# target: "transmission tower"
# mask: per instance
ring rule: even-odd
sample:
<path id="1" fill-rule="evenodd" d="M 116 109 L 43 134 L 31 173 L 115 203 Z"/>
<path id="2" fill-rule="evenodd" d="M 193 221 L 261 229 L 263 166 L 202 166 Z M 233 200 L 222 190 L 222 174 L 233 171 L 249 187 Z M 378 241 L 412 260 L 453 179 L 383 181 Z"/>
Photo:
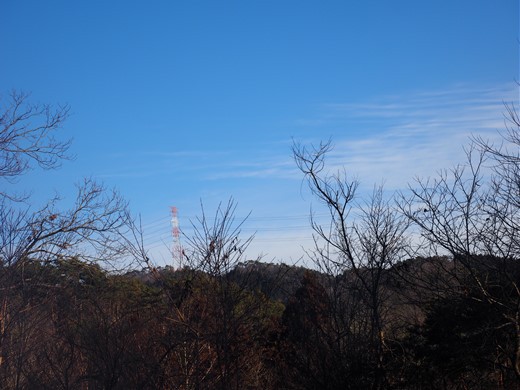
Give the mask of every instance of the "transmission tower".
<path id="1" fill-rule="evenodd" d="M 172 255 L 173 265 L 175 266 L 177 265 L 179 269 L 183 267 L 183 254 L 182 247 L 180 241 L 180 231 L 178 217 L 178 209 L 174 206 L 170 206 L 171 214 L 172 236 L 173 240 L 172 251 Z"/>

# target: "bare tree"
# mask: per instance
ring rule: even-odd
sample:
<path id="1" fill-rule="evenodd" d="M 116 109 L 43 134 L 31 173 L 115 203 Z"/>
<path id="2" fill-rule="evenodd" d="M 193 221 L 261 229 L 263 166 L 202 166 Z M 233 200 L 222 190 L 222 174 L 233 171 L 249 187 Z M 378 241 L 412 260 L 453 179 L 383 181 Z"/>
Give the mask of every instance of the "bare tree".
<path id="1" fill-rule="evenodd" d="M 193 237 L 187 237 L 187 244 L 185 251 L 186 264 L 192 269 L 203 273 L 208 286 L 213 286 L 211 294 L 206 295 L 208 315 L 215 321 L 214 326 L 205 330 L 205 336 L 215 354 L 214 368 L 209 378 L 213 378 L 212 387 L 226 389 L 241 388 L 247 380 L 248 375 L 254 363 L 254 349 L 250 344 L 255 337 L 255 329 L 259 328 L 255 322 L 254 317 L 264 301 L 247 287 L 247 277 L 239 283 L 232 279 L 231 273 L 241 262 L 245 261 L 246 251 L 254 236 L 243 239 L 241 235 L 241 229 L 246 219 L 237 220 L 235 216 L 237 204 L 231 199 L 226 204 L 218 205 L 213 218 L 209 218 L 202 205 L 202 216 L 192 223 L 194 230 Z"/>
<path id="2" fill-rule="evenodd" d="M 385 337 L 388 296 L 383 283 L 383 275 L 403 254 L 406 246 L 405 233 L 408 223 L 392 206 L 391 202 L 385 199 L 382 187 L 376 187 L 369 202 L 362 204 L 355 202 L 355 198 L 358 182 L 347 178 L 345 171 L 332 174 L 325 172 L 325 157 L 332 147 L 330 141 L 309 149 L 300 145 L 293 145 L 293 153 L 296 163 L 308 182 L 310 190 L 329 211 L 330 225 L 326 228 L 311 217 L 311 221 L 315 234 L 315 248 L 312 257 L 317 266 L 334 275 L 353 275 L 343 286 L 343 293 L 335 293 L 335 301 L 356 290 L 368 309 L 369 320 L 367 329 L 371 346 L 371 351 L 374 362 L 372 388 L 381 388 L 385 386 L 386 376 L 384 358 L 387 348 Z M 339 334 L 349 334 L 348 326 L 344 325 Z"/>
<path id="3" fill-rule="evenodd" d="M 511 257 L 520 258 L 520 240 L 518 233 L 520 226 L 520 118 L 516 109 L 513 105 L 505 105 L 507 111 L 505 123 L 506 131 L 502 136 L 502 141 L 501 145 L 495 145 L 478 136 L 473 139 L 475 146 L 487 157 L 493 173 L 489 179 L 490 194 L 487 198 L 486 205 L 489 219 L 487 236 L 488 251 L 497 253 L 503 257 Z"/>
<path id="4" fill-rule="evenodd" d="M 69 107 L 65 105 L 55 108 L 46 104 L 42 105 L 29 103 L 29 94 L 13 91 L 5 101 L 0 106 L 0 177 L 11 180 L 23 174 L 34 164 L 46 169 L 58 167 L 63 159 L 68 157 L 67 153 L 71 141 L 61 141 L 54 138 L 54 133 L 63 125 L 69 114 Z"/>
<path id="5" fill-rule="evenodd" d="M 445 274 L 453 278 L 451 285 L 444 285 L 453 293 L 486 303 L 501 313 L 503 320 L 496 328 L 507 330 L 515 341 L 513 349 L 510 345 L 497 345 L 497 351 L 511 361 L 509 365 L 501 359 L 501 364 L 513 370 L 520 379 L 520 293 L 518 276 L 518 261 L 520 254 L 520 242 L 518 237 L 520 211 L 518 199 L 520 184 L 518 153 L 506 151 L 503 147 L 497 148 L 479 138 L 466 150 L 467 162 L 450 170 L 441 171 L 436 178 L 417 179 L 415 184 L 410 186 L 408 193 L 403 193 L 399 202 L 399 208 L 416 228 L 425 243 L 426 255 L 442 254 L 451 256 L 452 262 Z M 509 135 L 505 140 L 518 147 L 518 123 L 514 121 L 514 111 L 510 111 L 517 129 L 509 128 Z"/>
<path id="6" fill-rule="evenodd" d="M 183 254 L 187 263 L 191 268 L 199 270 L 216 277 L 224 276 L 237 266 L 240 262 L 244 260 L 245 252 L 255 236 L 251 236 L 245 239 L 241 239 L 241 229 L 247 217 L 239 221 L 236 220 L 235 213 L 237 205 L 231 198 L 226 205 L 220 204 L 217 208 L 213 217 L 209 218 L 201 203 L 201 216 L 191 223 L 195 233 L 190 237 L 186 237 L 187 243 L 186 252 Z"/>
<path id="7" fill-rule="evenodd" d="M 180 389 L 207 388 L 236 389 L 247 387 L 262 388 L 267 384 L 259 382 L 259 373 L 266 369 L 262 366 L 262 356 L 258 352 L 256 343 L 266 325 L 261 323 L 262 310 L 269 308 L 266 297 L 254 286 L 255 282 L 246 271 L 237 278 L 234 272 L 248 262 L 246 251 L 254 236 L 241 238 L 241 229 L 246 219 L 238 220 L 235 216 L 237 205 L 231 198 L 226 204 L 219 204 L 213 215 L 209 215 L 201 203 L 201 216 L 192 221 L 193 235 L 185 235 L 182 253 L 184 268 L 176 270 L 158 270 L 139 245 L 134 252 L 141 257 L 155 276 L 169 304 L 166 318 L 170 326 L 163 360 L 165 375 Z"/>
<path id="8" fill-rule="evenodd" d="M 78 258 L 82 261 L 111 264 L 130 254 L 128 244 L 134 225 L 126 203 L 116 191 L 110 191 L 90 178 L 77 185 L 76 199 L 68 210 L 60 210 L 60 198 L 51 199 L 44 207 L 37 209 L 31 206 L 29 196 L 19 196 L 14 190 L 4 189 L 0 194 L 0 268 L 0 386 L 24 387 L 24 362 L 33 357 L 38 342 L 37 331 L 44 318 L 34 301 L 31 294 L 42 289 L 48 294 L 47 301 L 51 301 L 57 286 L 45 284 L 44 269 L 52 264 Z M 6 103 L 0 106 L 0 176 L 13 189 L 17 178 L 33 167 L 48 169 L 59 167 L 63 159 L 69 157 L 67 153 L 71 141 L 59 141 L 54 134 L 63 125 L 69 114 L 69 106 L 36 105 L 29 103 L 29 94 L 12 92 Z"/>
<path id="9" fill-rule="evenodd" d="M 0 204 L 0 216 L 5 222 L 0 230 L 0 260 L 3 266 L 11 266 L 23 261 L 51 262 L 61 258 L 81 256 L 85 259 L 109 261 L 124 253 L 125 247 L 120 237 L 127 229 L 129 216 L 126 203 L 116 191 L 110 192 L 92 180 L 88 179 L 81 184 L 77 186 L 77 197 L 74 205 L 69 211 L 60 211 L 57 207 L 58 200 L 54 199 L 40 210 L 33 211 L 29 208 L 11 207 L 10 201 L 5 201 Z"/>
<path id="10" fill-rule="evenodd" d="M 87 259 L 100 259 L 111 260 L 122 253 L 128 245 L 123 238 L 132 239 L 126 234 L 136 229 L 126 203 L 116 191 L 110 191 L 90 178 L 77 185 L 77 194 L 75 202 L 68 211 L 59 210 L 59 198 L 51 199 L 42 209 L 34 210 L 29 204 L 29 198 L 25 197 L 23 203 L 17 202 L 20 198 L 8 191 L 1 191 L 0 213 L 3 223 L 0 232 L 0 261 L 3 266 L 10 266 L 22 260 L 52 261 L 59 257 L 76 256 L 80 255 Z M 35 165 L 45 169 L 50 169 L 59 167 L 63 159 L 68 158 L 69 141 L 60 141 L 55 138 L 55 132 L 62 127 L 69 114 L 69 107 L 33 104 L 29 103 L 29 94 L 13 91 L 6 102 L 0 107 L 0 177 L 10 181 L 22 175 Z"/>
<path id="11" fill-rule="evenodd" d="M 401 193 L 399 201 L 399 207 L 403 214 L 421 229 L 420 233 L 426 244 L 426 254 L 479 254 L 484 250 L 483 243 L 481 239 L 486 229 L 486 223 L 489 216 L 489 211 L 486 204 L 493 196 L 486 187 L 483 172 L 485 160 L 485 154 L 472 148 L 467 151 L 467 165 L 459 165 L 452 169 L 441 171 L 437 178 L 419 179 L 409 188 L 410 196 L 406 193 Z"/>

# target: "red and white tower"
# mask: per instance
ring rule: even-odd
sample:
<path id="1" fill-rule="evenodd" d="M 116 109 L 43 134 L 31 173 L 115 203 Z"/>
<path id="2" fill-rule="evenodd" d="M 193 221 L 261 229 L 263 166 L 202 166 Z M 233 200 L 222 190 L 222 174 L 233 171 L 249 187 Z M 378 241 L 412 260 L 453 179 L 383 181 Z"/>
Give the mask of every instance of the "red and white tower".
<path id="1" fill-rule="evenodd" d="M 172 236 L 173 240 L 172 251 L 172 256 L 174 268 L 176 265 L 180 269 L 183 265 L 183 256 L 182 249 L 180 241 L 180 231 L 178 217 L 178 209 L 174 206 L 170 206 L 171 214 Z"/>

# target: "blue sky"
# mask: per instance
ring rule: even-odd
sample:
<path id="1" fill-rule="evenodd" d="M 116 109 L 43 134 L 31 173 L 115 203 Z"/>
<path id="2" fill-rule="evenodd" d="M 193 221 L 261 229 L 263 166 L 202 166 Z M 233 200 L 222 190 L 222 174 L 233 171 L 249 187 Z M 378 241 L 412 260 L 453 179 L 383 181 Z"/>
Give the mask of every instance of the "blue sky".
<path id="1" fill-rule="evenodd" d="M 503 126 L 503 101 L 518 101 L 519 4 L 517 0 L 361 1 L 45 1 L 3 0 L 0 4 L 0 92 L 16 89 L 32 92 L 33 102 L 69 103 L 73 113 L 61 135 L 75 139 L 71 151 L 78 157 L 55 172 L 32 172 L 17 185 L 34 190 L 35 204 L 57 192 L 67 199 L 75 182 L 88 175 L 117 188 L 130 202 L 133 212 L 142 216 L 151 253 L 159 263 L 167 263 L 170 240 L 169 205 L 178 206 L 181 225 L 189 235 L 188 222 L 199 214 L 201 199 L 210 211 L 220 202 L 232 197 L 238 202 L 238 217 L 251 213 L 243 234 L 257 233 L 250 255 L 265 254 L 264 260 L 296 261 L 311 244 L 307 221 L 312 199 L 306 192 L 291 157 L 292 139 L 309 144 L 332 138 L 336 146 L 330 159 L 331 167 L 344 167 L 368 189 L 384 180 L 389 190 L 403 188 L 415 176 L 428 176 L 463 159 L 462 146 L 473 132 L 493 138 Z"/>

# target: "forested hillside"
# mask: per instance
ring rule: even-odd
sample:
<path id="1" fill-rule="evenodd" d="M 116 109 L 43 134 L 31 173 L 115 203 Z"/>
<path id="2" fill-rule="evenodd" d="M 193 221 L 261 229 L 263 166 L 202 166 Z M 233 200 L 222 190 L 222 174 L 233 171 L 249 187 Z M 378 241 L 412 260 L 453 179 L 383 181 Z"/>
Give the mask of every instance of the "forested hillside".
<path id="1" fill-rule="evenodd" d="M 479 289 L 459 282 L 472 276 L 461 270 L 456 281 L 451 276 L 457 267 L 456 260 L 447 258 L 417 258 L 401 262 L 383 272 L 380 289 L 388 297 L 383 306 L 381 333 L 374 336 L 369 297 L 350 272 L 334 275 L 283 265 L 250 263 L 219 277 L 189 269 L 180 270 L 162 269 L 115 275 L 78 259 L 59 260 L 45 264 L 30 262 L 23 268 L 7 267 L 2 268 L 1 380 L 4 388 L 104 388 L 108 389 L 153 388 L 359 389 L 372 387 L 376 377 L 381 376 L 381 387 L 407 389 L 440 388 L 515 388 L 516 380 L 513 366 L 515 350 L 515 331 L 501 310 L 486 300 Z M 490 284 L 505 298 L 516 293 L 493 264 L 498 262 L 504 265 L 510 278 L 520 279 L 520 265 L 503 259 L 475 258 Z M 378 344 L 373 340 L 381 340 L 382 352 L 377 351 Z"/>

